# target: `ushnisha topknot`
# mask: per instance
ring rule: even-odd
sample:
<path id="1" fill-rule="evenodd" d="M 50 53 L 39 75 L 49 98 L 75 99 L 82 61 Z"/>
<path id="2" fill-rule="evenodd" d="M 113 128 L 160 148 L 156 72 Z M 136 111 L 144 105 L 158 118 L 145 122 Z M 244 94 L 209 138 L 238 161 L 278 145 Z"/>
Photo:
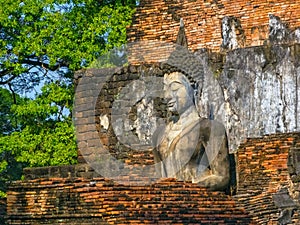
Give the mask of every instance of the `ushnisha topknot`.
<path id="1" fill-rule="evenodd" d="M 184 70 L 182 70 L 182 69 L 168 64 L 164 64 L 164 66 L 163 66 L 165 74 L 168 74 L 172 73 L 177 72 L 181 73 L 186 76 L 189 81 L 191 85 L 194 85 L 198 82 L 192 77 L 194 76 L 192 76 Z"/>
<path id="2" fill-rule="evenodd" d="M 194 88 L 197 93 L 197 97 L 201 96 L 203 86 L 204 78 L 204 69 L 200 59 L 193 53 L 183 46 L 177 45 L 173 52 L 170 55 L 166 63 L 167 66 L 169 71 L 166 72 L 176 72 L 174 71 L 180 72 L 186 76 L 189 80 L 191 84 Z"/>

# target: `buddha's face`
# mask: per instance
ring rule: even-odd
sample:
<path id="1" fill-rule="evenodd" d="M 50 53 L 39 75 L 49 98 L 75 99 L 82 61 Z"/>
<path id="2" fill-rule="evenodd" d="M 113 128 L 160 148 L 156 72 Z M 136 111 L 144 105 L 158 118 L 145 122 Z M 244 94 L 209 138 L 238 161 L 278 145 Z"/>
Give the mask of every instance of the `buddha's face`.
<path id="1" fill-rule="evenodd" d="M 181 73 L 177 72 L 174 72 L 169 74 L 165 74 L 164 79 L 164 96 L 166 100 L 168 109 L 172 112 L 176 112 L 180 115 L 185 112 L 188 108 L 194 104 L 193 101 L 193 90 L 188 79 Z"/>

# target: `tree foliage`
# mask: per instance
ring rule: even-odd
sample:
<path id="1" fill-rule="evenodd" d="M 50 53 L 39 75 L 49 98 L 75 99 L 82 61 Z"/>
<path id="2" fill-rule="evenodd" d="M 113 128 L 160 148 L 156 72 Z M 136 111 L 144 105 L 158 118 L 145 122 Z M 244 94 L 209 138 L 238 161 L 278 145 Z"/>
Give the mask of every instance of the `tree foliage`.
<path id="1" fill-rule="evenodd" d="M 15 116 L 10 112 L 12 104 L 18 104 L 23 100 L 17 95 L 13 95 L 6 89 L 0 87 L 0 110 L 1 108 L 0 115 L 0 140 L 2 140 L 15 130 L 17 126 L 17 122 Z M 17 163 L 10 150 L 6 151 L 0 141 L 0 198 L 4 193 L 6 187 L 5 183 L 8 181 L 17 179 L 21 176 L 21 172 L 22 164 Z"/>
<path id="2" fill-rule="evenodd" d="M 11 101 L 12 97 L 5 89 L 1 89 L 5 94 L 2 99 L 7 103 L 5 107 L 11 109 L 6 112 L 7 120 L 1 124 L 5 128 L 10 118 L 14 119 L 10 125 L 10 131 L 1 135 L 0 140 L 0 193 L 1 189 L 5 190 L 4 182 L 15 179 L 20 178 L 21 170 L 23 166 L 27 166 L 32 167 L 53 165 L 72 164 L 76 163 L 77 157 L 77 150 L 74 129 L 71 119 L 69 115 L 72 109 L 73 94 L 72 85 L 57 82 L 45 85 L 42 89 L 42 93 L 37 96 L 34 100 L 18 97 L 20 100 L 18 104 Z"/>
<path id="3" fill-rule="evenodd" d="M 11 106 L 14 104 L 19 104 L 21 103 L 23 99 L 18 96 L 20 95 L 13 95 L 9 90 L 2 88 L 0 88 L 0 137 L 6 134 L 9 134 L 15 129 L 16 125 L 16 120 L 14 116 L 11 112 Z"/>
<path id="4" fill-rule="evenodd" d="M 9 0 L 0 0 L 0 84 L 12 83 L 16 87 L 20 89 L 29 88 L 39 83 L 42 78 L 47 77 L 49 71 L 54 71 L 61 73 L 65 76 L 69 73 L 75 71 L 88 64 L 103 53 L 113 47 L 121 45 L 126 42 L 126 28 L 130 23 L 133 11 L 135 1 L 119 0 L 112 1 L 76 0 L 25 0 L 21 1 Z"/>
<path id="5" fill-rule="evenodd" d="M 71 164 L 76 163 L 77 153 L 71 114 L 74 94 L 73 92 L 72 79 L 75 71 L 87 66 L 97 58 L 117 46 L 122 46 L 126 41 L 126 28 L 130 23 L 137 1 L 129 0 L 104 0 L 100 1 L 88 0 L 0 0 L 0 149 L 0 198 L 5 190 L 5 182 L 20 178 L 23 166 L 41 166 Z M 39 94 L 33 98 L 24 98 L 22 94 L 31 92 L 34 88 L 44 86 Z"/>
<path id="6" fill-rule="evenodd" d="M 68 115 L 71 109 L 73 97 L 71 85 L 52 83 L 42 87 L 42 93 L 33 100 L 25 99 L 22 104 L 12 105 L 11 112 L 16 118 L 18 122 L 18 126 L 15 131 L 1 139 L 0 143 L 3 151 L 11 151 L 16 157 L 17 161 L 26 163 L 30 166 L 43 166 L 48 165 L 71 164 L 76 162 L 76 146 L 74 132 L 70 117 Z"/>

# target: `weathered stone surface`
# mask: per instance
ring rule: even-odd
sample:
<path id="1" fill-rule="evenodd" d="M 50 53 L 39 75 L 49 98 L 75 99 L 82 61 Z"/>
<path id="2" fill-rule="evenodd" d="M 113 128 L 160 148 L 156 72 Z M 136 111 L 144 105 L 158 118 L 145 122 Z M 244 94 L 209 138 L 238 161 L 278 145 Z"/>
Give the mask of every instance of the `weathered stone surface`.
<path id="1" fill-rule="evenodd" d="M 225 16 L 222 20 L 222 40 L 221 49 L 228 50 L 232 50 L 238 48 L 244 47 L 245 38 L 244 31 L 241 26 L 240 20 L 232 16 Z"/>
<path id="2" fill-rule="evenodd" d="M 299 119 L 299 90 L 298 85 L 300 77 L 299 71 L 299 44 L 294 45 L 266 46 L 255 47 L 243 49 L 237 49 L 226 54 L 223 65 L 218 72 L 215 68 L 220 68 L 212 65 L 215 64 L 210 61 L 208 53 L 198 53 L 198 57 L 202 62 L 205 72 L 202 95 L 199 98 L 199 108 L 202 112 L 202 116 L 213 118 L 224 123 L 227 129 L 231 151 L 235 151 L 241 142 L 248 137 L 258 137 L 266 134 L 298 131 L 300 128 Z"/>

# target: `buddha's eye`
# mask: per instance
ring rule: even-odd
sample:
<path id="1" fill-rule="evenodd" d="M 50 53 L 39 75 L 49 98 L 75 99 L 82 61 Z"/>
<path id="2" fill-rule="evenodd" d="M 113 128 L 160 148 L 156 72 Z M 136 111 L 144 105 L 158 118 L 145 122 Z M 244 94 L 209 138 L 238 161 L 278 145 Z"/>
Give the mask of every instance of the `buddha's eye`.
<path id="1" fill-rule="evenodd" d="M 177 82 L 172 82 L 170 85 L 170 90 L 172 91 L 176 91 L 182 87 L 183 85 L 181 83 Z"/>

